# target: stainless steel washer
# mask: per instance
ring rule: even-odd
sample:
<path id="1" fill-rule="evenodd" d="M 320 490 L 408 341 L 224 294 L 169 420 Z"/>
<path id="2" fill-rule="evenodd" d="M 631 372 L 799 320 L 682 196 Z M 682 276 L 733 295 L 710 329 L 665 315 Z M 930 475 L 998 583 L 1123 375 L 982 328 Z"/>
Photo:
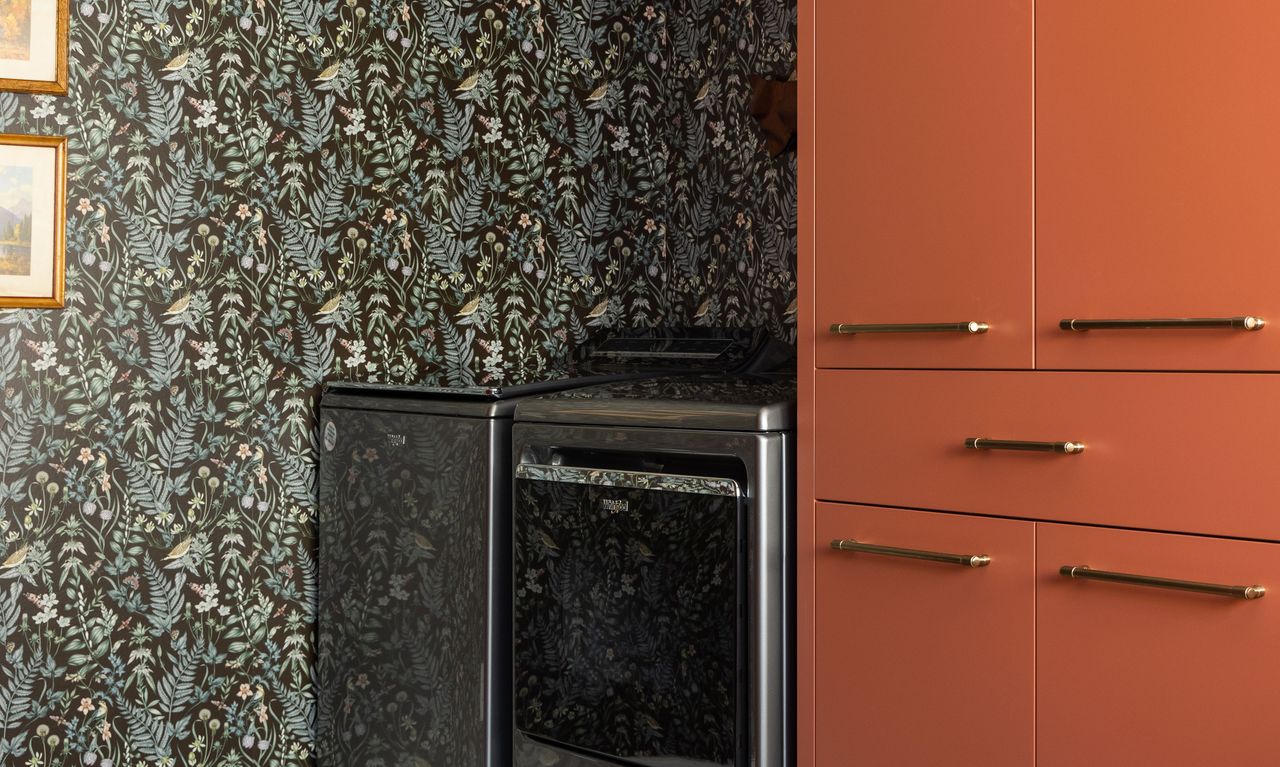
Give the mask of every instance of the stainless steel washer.
<path id="1" fill-rule="evenodd" d="M 643 765 L 650 767 L 787 767 L 794 762 L 792 741 L 793 533 L 794 377 L 746 376 L 647 380 L 590 387 L 526 400 L 518 405 L 514 428 L 515 488 L 513 511 L 513 717 L 516 767 Z"/>

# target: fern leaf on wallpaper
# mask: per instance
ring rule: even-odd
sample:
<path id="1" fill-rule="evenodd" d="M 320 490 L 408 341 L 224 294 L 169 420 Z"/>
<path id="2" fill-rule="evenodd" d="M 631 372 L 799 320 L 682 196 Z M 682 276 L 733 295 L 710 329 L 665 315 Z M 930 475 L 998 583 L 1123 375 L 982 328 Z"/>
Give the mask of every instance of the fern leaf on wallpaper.
<path id="1" fill-rule="evenodd" d="M 178 162 L 164 169 L 160 176 L 168 179 L 155 195 L 156 211 L 161 221 L 172 223 L 179 221 L 191 215 L 195 208 L 195 191 L 197 176 L 197 169 L 192 161 Z"/>
<path id="2" fill-rule="evenodd" d="M 555 23 L 555 30 L 561 43 L 576 61 L 591 61 L 593 53 L 592 37 L 591 32 L 583 21 L 577 17 L 567 0 L 554 0 L 548 5 Z"/>
<path id="3" fill-rule="evenodd" d="M 574 128 L 572 142 L 572 148 L 580 166 L 588 166 L 598 155 L 601 151 L 603 146 L 603 115 L 590 113 L 586 110 L 580 102 L 574 100 L 569 103 L 571 109 Z"/>
<path id="4" fill-rule="evenodd" d="M 280 11 L 285 19 L 298 35 L 304 37 L 316 36 L 320 34 L 322 22 L 333 19 L 335 15 L 337 6 L 337 0 L 280 0 Z"/>
<path id="5" fill-rule="evenodd" d="M 293 217 L 283 216 L 276 219 L 283 235 L 285 248 L 293 265 L 304 272 L 321 268 L 323 256 L 327 249 L 336 243 L 336 235 L 327 239 L 318 236 L 301 221 Z"/>
<path id="6" fill-rule="evenodd" d="M 693 248 L 690 236 L 684 231 L 672 232 L 672 236 L 668 238 L 668 244 L 674 256 L 674 263 L 685 277 L 694 277 L 697 273 L 697 262 L 696 253 Z"/>
<path id="7" fill-rule="evenodd" d="M 160 464 L 168 469 L 181 465 L 195 454 L 195 429 L 198 422 L 198 414 L 195 408 L 187 406 L 180 400 L 175 408 L 162 410 L 161 420 L 166 426 L 156 441 Z"/>
<path id="8" fill-rule="evenodd" d="M 443 150 L 447 159 L 455 161 L 470 149 L 474 130 L 473 120 L 474 110 L 471 104 L 457 102 L 442 85 L 438 91 L 439 95 L 437 100 L 443 120 Z"/>
<path id="9" fill-rule="evenodd" d="M 461 46 L 464 27 L 464 17 L 459 8 L 458 0 L 433 0 L 433 2 L 422 3 L 419 10 L 425 22 L 424 30 L 433 40 L 445 48 L 453 48 Z"/>
<path id="10" fill-rule="evenodd" d="M 344 198 L 355 170 L 349 167 L 338 167 L 334 156 L 330 155 L 322 164 L 323 175 L 310 181 L 316 189 L 308 201 L 308 209 L 316 232 L 326 231 L 337 224 L 346 210 Z"/>
<path id="11" fill-rule="evenodd" d="M 599 183 L 596 187 L 594 194 L 589 193 L 587 201 L 580 206 L 579 215 L 585 231 L 591 238 L 597 239 L 603 237 L 611 227 L 613 206 L 616 196 L 611 184 L 605 183 Z"/>
<path id="12" fill-rule="evenodd" d="M 333 115 L 335 98 L 329 94 L 319 97 L 304 85 L 300 85 L 296 92 L 301 107 L 302 121 L 299 136 L 305 151 L 309 153 L 317 151 L 331 138 L 334 132 L 334 119 Z"/>
<path id="13" fill-rule="evenodd" d="M 182 345 L 185 338 L 185 331 L 181 328 L 175 328 L 172 342 L 166 335 L 163 328 L 150 313 L 143 313 L 144 331 L 148 340 L 149 352 L 148 364 L 146 372 L 153 382 L 153 390 L 157 391 L 171 386 L 180 371 L 182 359 Z"/>
<path id="14" fill-rule="evenodd" d="M 11 125 L 17 117 L 19 104 L 16 94 L 6 92 L 0 95 L 0 126 L 4 126 Z"/>
<path id="15" fill-rule="evenodd" d="M 155 470 L 144 460 L 130 456 L 125 456 L 122 461 L 126 473 L 127 483 L 132 503 L 142 508 L 147 515 L 153 517 L 162 513 L 171 511 L 172 486 L 167 476 Z"/>
<path id="16" fill-rule="evenodd" d="M 172 719 L 173 715 L 195 699 L 195 680 L 199 664 L 197 654 L 187 647 L 185 637 L 178 641 L 175 653 L 171 655 L 165 672 L 156 686 L 157 703 L 161 714 L 168 720 Z"/>
<path id="17" fill-rule="evenodd" d="M 285 488 L 295 502 L 309 506 L 315 502 L 316 466 L 313 461 L 306 460 L 287 449 L 280 446 L 277 450 L 277 460 L 283 471 Z"/>
<path id="18" fill-rule="evenodd" d="M 462 170 L 460 188 L 456 190 L 448 205 L 455 231 L 459 235 L 467 234 L 480 225 L 485 217 L 483 205 L 486 182 L 476 171 L 474 164 L 466 164 Z"/>
<path id="19" fill-rule="evenodd" d="M 472 368 L 473 356 L 474 328 L 459 328 L 446 313 L 440 319 L 440 333 L 445 343 L 446 377 L 450 386 L 468 386 L 474 384 L 474 374 Z"/>
<path id="20" fill-rule="evenodd" d="M 295 552 L 297 567 L 300 572 L 301 577 L 303 598 L 302 603 L 304 620 L 311 622 L 315 620 L 319 597 L 318 570 L 318 564 L 311 552 L 306 546 L 299 546 Z"/>
<path id="21" fill-rule="evenodd" d="M 16 631 L 21 614 L 19 603 L 22 591 L 21 583 L 15 583 L 10 586 L 8 593 L 3 600 L 0 600 L 0 643 L 7 641 Z"/>
<path id="22" fill-rule="evenodd" d="M 593 22 L 600 22 L 626 11 L 617 0 L 580 0 L 585 17 Z"/>
<path id="23" fill-rule="evenodd" d="M 318 386 L 334 364 L 333 342 L 336 335 L 334 328 L 328 327 L 322 331 L 317 329 L 305 316 L 300 314 L 296 320 L 302 340 L 303 350 L 302 366 L 299 372 L 306 387 Z"/>
<path id="24" fill-rule="evenodd" d="M 279 702 L 283 711 L 285 724 L 289 732 L 296 738 L 305 743 L 312 742 L 315 732 L 315 723 L 314 718 L 315 710 L 314 701 L 292 689 L 286 688 L 275 677 L 271 681 L 272 692 Z"/>
<path id="25" fill-rule="evenodd" d="M 676 61 L 686 62 L 698 59 L 699 42 L 695 20 L 686 18 L 683 14 L 669 16 L 668 31 L 671 41 L 671 48 Z"/>
<path id="26" fill-rule="evenodd" d="M 35 409 L 29 405 L 9 412 L 0 431 L 0 479 L 24 464 L 31 456 L 31 445 L 37 423 Z"/>
<path id="27" fill-rule="evenodd" d="M 185 574 L 181 571 L 177 571 L 172 585 L 165 574 L 149 556 L 143 555 L 144 570 L 148 588 L 148 603 L 150 610 L 146 620 L 159 632 L 167 632 L 178 622 L 182 612 L 182 589 L 185 584 Z"/>
<path id="28" fill-rule="evenodd" d="M 424 241 L 426 254 L 436 268 L 447 273 L 462 272 L 464 260 L 471 255 L 472 249 L 439 224 L 431 221 L 426 221 L 420 228 Z"/>
<path id="29" fill-rule="evenodd" d="M 131 253 L 145 266 L 153 271 L 171 267 L 170 255 L 174 245 L 173 235 L 158 231 L 144 214 L 125 209 L 122 216 L 125 222 L 127 242 Z"/>
<path id="30" fill-rule="evenodd" d="M 692 164 L 696 164 L 704 154 L 707 142 L 706 118 L 704 114 L 687 106 L 683 111 L 683 121 L 685 133 L 684 139 L 688 161 Z"/>
<path id="31" fill-rule="evenodd" d="M 159 717 L 148 708 L 136 705 L 126 700 L 121 707 L 127 723 L 131 744 L 147 761 L 158 764 L 173 758 L 171 743 L 171 732 L 165 721 Z"/>
<path id="32" fill-rule="evenodd" d="M 9 681 L 0 691 L 0 731 L 7 732 L 22 725 L 31 711 L 32 705 L 32 694 L 36 678 L 37 663 L 35 658 L 31 661 L 24 661 L 20 650 L 17 654 L 6 659 L 6 666 L 9 671 Z"/>
<path id="33" fill-rule="evenodd" d="M 170 141 L 178 129 L 182 116 L 181 106 L 184 90 L 180 83 L 171 84 L 172 93 L 167 93 L 165 87 L 149 68 L 142 68 L 143 82 L 147 97 L 147 109 L 145 125 L 152 138 L 153 147 Z"/>
<path id="34" fill-rule="evenodd" d="M 564 266 L 575 276 L 582 277 L 590 274 L 591 253 L 586 238 L 574 229 L 554 219 L 551 223 L 551 228 L 555 238 L 555 249 L 560 263 Z"/>
<path id="35" fill-rule="evenodd" d="M 0 390 L 4 389 L 11 376 L 16 372 L 19 360 L 18 347 L 21 332 L 16 328 L 10 330 L 6 342 L 0 345 Z"/>
<path id="36" fill-rule="evenodd" d="M 173 3 L 169 0 L 130 0 L 129 5 L 133 11 L 149 26 L 168 25 L 171 21 L 168 12 Z"/>

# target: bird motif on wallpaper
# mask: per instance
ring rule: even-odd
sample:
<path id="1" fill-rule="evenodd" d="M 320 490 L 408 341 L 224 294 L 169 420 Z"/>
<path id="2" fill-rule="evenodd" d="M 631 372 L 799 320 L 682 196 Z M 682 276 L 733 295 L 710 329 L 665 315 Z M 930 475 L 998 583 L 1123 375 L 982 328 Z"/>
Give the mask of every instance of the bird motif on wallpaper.
<path id="1" fill-rule="evenodd" d="M 193 538 L 188 536 L 173 547 L 163 558 L 166 561 L 176 560 L 181 558 L 188 553 L 192 545 Z"/>
<path id="2" fill-rule="evenodd" d="M 21 565 L 26 559 L 30 549 L 30 545 L 24 545 L 4 560 L 0 565 L 0 569 L 12 569 Z"/>
<path id="3" fill-rule="evenodd" d="M 161 68 L 162 71 L 170 73 L 181 71 L 188 64 L 191 55 L 191 51 L 185 51 L 175 56 Z"/>
<path id="4" fill-rule="evenodd" d="M 313 82 L 318 83 L 323 83 L 328 82 L 336 78 L 341 68 L 342 62 L 341 60 L 330 65 L 320 72 Z"/>
<path id="5" fill-rule="evenodd" d="M 709 313 L 713 301 L 709 298 L 701 303 L 694 315 L 694 319 L 700 319 L 704 317 Z"/>
<path id="6" fill-rule="evenodd" d="M 468 302 L 456 313 L 455 317 L 461 318 L 470 316 L 477 311 L 482 300 L 478 297 Z"/>
<path id="7" fill-rule="evenodd" d="M 586 102 L 591 103 L 598 102 L 605 98 L 608 92 L 610 85 L 609 81 L 606 81 L 593 90 L 586 98 Z"/>
<path id="8" fill-rule="evenodd" d="M 422 533 L 416 532 L 413 535 L 414 544 L 420 549 L 430 552 L 435 552 L 436 548 L 432 542 Z"/>
<path id="9" fill-rule="evenodd" d="M 330 315 L 337 311 L 341 305 L 343 294 L 339 292 L 322 305 L 317 312 L 317 316 L 325 316 Z"/>
<path id="10" fill-rule="evenodd" d="M 606 312 L 611 301 L 607 298 L 601 301 L 588 312 L 586 316 L 587 320 L 601 318 Z"/>
<path id="11" fill-rule="evenodd" d="M 479 81 L 480 77 L 480 73 L 474 73 L 463 80 L 455 89 L 455 93 L 464 93 L 469 92 L 475 89 Z"/>
<path id="12" fill-rule="evenodd" d="M 186 311 L 191 302 L 191 294 L 188 293 L 175 301 L 163 312 L 163 316 L 173 316 L 180 315 Z"/>
<path id="13" fill-rule="evenodd" d="M 699 103 L 705 100 L 710 92 L 712 83 L 709 79 L 702 84 L 694 99 L 695 103 Z"/>

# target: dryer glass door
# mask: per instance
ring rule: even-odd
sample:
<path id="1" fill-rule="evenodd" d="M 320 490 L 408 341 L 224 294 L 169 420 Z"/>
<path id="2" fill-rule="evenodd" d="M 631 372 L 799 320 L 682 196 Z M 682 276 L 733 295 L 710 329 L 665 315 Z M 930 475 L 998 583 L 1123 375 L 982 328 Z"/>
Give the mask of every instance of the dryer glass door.
<path id="1" fill-rule="evenodd" d="M 669 767 L 731 766 L 740 764 L 745 745 L 745 503 L 736 480 L 520 463 L 517 472 L 514 530 L 514 620 L 515 726 L 534 739 L 630 764 Z"/>

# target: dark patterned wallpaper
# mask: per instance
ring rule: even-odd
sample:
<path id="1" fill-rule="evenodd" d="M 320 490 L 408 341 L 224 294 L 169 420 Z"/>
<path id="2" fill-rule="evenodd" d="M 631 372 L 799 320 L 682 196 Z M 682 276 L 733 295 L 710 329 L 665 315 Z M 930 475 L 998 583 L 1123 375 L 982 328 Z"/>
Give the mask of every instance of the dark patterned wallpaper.
<path id="1" fill-rule="evenodd" d="M 542 366 L 595 325 L 640 323 L 762 324 L 793 336 L 795 164 L 769 158 L 744 106 L 753 72 L 785 77 L 794 64 L 794 6 L 768 0 L 508 0 L 501 2 L 346 0 L 81 0 L 73 2 L 71 92 L 66 98 L 0 96 L 0 131 L 70 136 L 67 309 L 0 312 L 0 762 L 7 764 L 138 764 L 281 765 L 307 762 L 313 739 L 312 656 L 315 587 L 313 406 L 318 383 L 326 377 L 457 383 Z"/>

